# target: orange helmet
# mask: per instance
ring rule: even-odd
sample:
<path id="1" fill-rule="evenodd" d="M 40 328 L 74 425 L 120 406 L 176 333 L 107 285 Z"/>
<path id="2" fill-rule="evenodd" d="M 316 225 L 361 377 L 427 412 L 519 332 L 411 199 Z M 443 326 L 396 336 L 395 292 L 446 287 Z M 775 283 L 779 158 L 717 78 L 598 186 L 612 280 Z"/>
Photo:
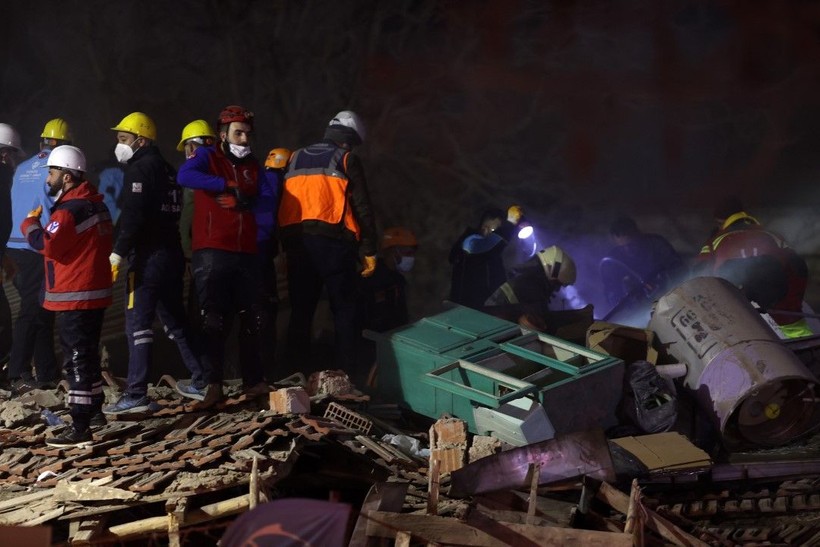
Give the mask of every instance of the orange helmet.
<path id="1" fill-rule="evenodd" d="M 289 149 L 283 148 L 274 148 L 269 153 L 265 162 L 265 167 L 268 169 L 284 169 L 287 165 L 290 159 L 292 153 Z"/>
<path id="2" fill-rule="evenodd" d="M 405 227 L 391 227 L 384 230 L 381 242 L 381 251 L 394 246 L 417 247 L 418 243 L 416 236 L 411 230 Z"/>

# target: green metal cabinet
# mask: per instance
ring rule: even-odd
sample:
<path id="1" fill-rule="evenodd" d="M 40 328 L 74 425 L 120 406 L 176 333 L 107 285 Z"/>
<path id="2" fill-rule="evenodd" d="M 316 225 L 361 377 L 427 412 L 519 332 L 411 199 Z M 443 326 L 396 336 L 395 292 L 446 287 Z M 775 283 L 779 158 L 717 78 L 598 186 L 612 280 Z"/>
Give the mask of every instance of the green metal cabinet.
<path id="1" fill-rule="evenodd" d="M 516 324 L 463 306 L 454 306 L 441 313 L 384 333 L 366 332 L 366 336 L 377 343 L 378 391 L 389 400 L 402 402 L 413 411 L 435 419 L 446 412 L 467 421 L 471 431 L 477 432 L 472 409 L 477 406 L 495 408 L 525 396 L 542 404 L 557 434 L 599 427 L 605 428 L 616 424 L 615 410 L 621 398 L 624 364 L 620 360 L 542 333 L 525 331 Z"/>

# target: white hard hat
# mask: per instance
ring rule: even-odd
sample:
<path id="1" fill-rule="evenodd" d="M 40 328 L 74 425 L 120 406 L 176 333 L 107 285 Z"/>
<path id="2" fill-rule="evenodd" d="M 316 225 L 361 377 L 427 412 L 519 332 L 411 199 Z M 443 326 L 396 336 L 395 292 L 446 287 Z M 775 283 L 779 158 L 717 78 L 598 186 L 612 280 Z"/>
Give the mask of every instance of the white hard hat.
<path id="1" fill-rule="evenodd" d="M 356 133 L 361 141 L 365 142 L 365 127 L 360 117 L 355 112 L 346 110 L 338 113 L 331 119 L 328 125 L 329 126 L 339 125 L 353 129 Z"/>
<path id="2" fill-rule="evenodd" d="M 572 285 L 576 280 L 576 266 L 572 258 L 560 248 L 556 246 L 552 246 L 538 251 L 537 255 L 548 279 L 554 280 L 558 281 L 561 285 Z"/>
<path id="3" fill-rule="evenodd" d="M 0 147 L 4 146 L 13 148 L 21 152 L 22 152 L 20 135 L 11 125 L 4 123 L 0 123 Z"/>
<path id="4" fill-rule="evenodd" d="M 46 164 L 49 167 L 56 167 L 73 171 L 86 172 L 86 159 L 84 153 L 77 147 L 69 145 L 63 145 L 54 148 L 49 155 Z"/>

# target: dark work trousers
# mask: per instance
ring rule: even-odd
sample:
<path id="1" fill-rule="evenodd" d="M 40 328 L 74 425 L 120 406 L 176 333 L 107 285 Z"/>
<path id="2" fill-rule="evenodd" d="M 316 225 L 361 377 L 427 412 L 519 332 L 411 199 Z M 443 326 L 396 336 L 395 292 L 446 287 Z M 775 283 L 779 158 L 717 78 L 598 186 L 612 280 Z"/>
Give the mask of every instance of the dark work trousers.
<path id="1" fill-rule="evenodd" d="M 357 248 L 353 242 L 323 236 L 303 234 L 286 241 L 288 290 L 291 307 L 291 313 L 287 334 L 287 354 L 290 361 L 308 359 L 310 352 L 311 326 L 323 285 L 326 289 L 334 321 L 334 356 L 335 366 L 345 371 L 352 377 L 356 376 L 356 350 L 359 338 L 359 329 L 357 325 L 357 290 L 360 277 L 357 271 Z"/>
<path id="2" fill-rule="evenodd" d="M 0 363 L 5 362 L 10 356 L 12 344 L 12 318 L 10 306 L 5 292 L 5 288 L 0 284 Z"/>
<path id="3" fill-rule="evenodd" d="M 20 296 L 20 307 L 17 319 L 14 325 L 12 346 L 9 364 L 9 379 L 14 380 L 20 378 L 27 380 L 32 380 L 31 363 L 33 358 L 37 380 L 42 383 L 55 382 L 59 376 L 58 362 L 55 354 L 54 339 L 54 327 L 55 313 L 41 307 L 44 289 L 44 260 L 42 255 L 33 251 L 20 249 L 8 249 L 7 252 L 17 268 L 13 283 Z"/>
<path id="4" fill-rule="evenodd" d="M 239 337 L 239 359 L 243 384 L 247 388 L 263 381 L 265 376 L 261 361 L 258 335 L 265 322 L 263 307 L 259 300 L 259 260 L 256 254 L 232 252 L 216 249 L 198 249 L 192 253 L 192 265 L 197 294 L 201 307 L 202 329 L 204 333 L 206 350 L 211 369 L 209 383 L 220 383 L 224 378 L 225 346 L 233 315 L 238 313 L 240 322 Z"/>
<path id="5" fill-rule="evenodd" d="M 258 241 L 259 281 L 259 302 L 264 310 L 264 321 L 260 331 L 260 354 L 263 363 L 274 363 L 277 345 L 277 327 L 276 322 L 278 310 L 277 276 L 275 262 L 275 248 L 273 244 L 263 244 Z M 276 380 L 273 376 L 275 371 L 270 367 L 266 377 L 271 380 Z"/>
<path id="6" fill-rule="evenodd" d="M 99 344 L 105 308 L 86 310 L 73 310 L 57 312 L 56 321 L 64 357 L 64 369 L 69 385 L 68 402 L 75 429 L 81 430 L 89 428 L 91 417 L 100 411 L 104 400 L 100 363 Z"/>
<path id="7" fill-rule="evenodd" d="M 149 373 L 153 352 L 153 324 L 156 317 L 160 319 L 166 334 L 176 345 L 184 364 L 191 374 L 193 385 L 204 388 L 207 379 L 188 333 L 186 313 L 183 302 L 183 278 L 185 263 L 181 248 L 161 247 L 135 255 L 129 268 L 126 286 L 126 332 L 129 350 L 128 377 L 127 393 L 141 396 L 146 394 Z"/>

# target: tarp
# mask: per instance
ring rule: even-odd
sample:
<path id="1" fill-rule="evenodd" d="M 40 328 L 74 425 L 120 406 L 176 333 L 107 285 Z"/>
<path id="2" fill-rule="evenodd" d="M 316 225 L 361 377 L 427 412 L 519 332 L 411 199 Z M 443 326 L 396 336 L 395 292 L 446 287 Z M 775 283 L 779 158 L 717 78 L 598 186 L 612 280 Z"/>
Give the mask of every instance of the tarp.
<path id="1" fill-rule="evenodd" d="M 260 505 L 236 519 L 227 529 L 220 542 L 221 547 L 267 547 L 302 546 L 343 547 L 346 543 L 346 535 L 351 509 L 350 505 L 319 500 L 295 498 L 282 499 Z"/>

